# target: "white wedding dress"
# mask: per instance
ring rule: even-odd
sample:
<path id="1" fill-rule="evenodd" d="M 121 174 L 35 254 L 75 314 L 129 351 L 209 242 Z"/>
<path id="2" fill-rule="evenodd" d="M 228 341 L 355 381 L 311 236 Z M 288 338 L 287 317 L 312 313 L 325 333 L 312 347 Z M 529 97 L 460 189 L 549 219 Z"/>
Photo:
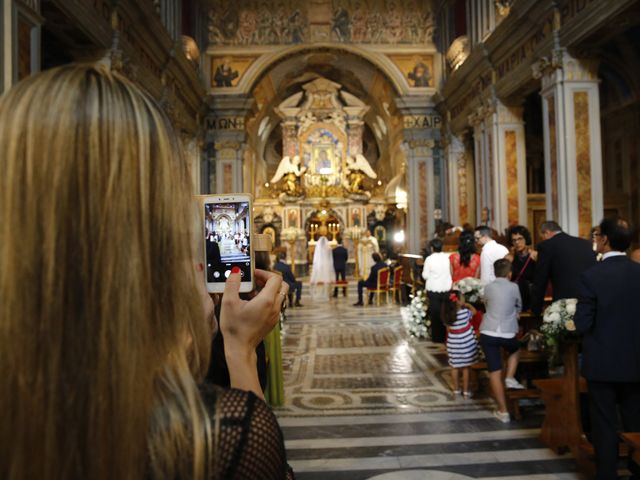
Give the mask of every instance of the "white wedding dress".
<path id="1" fill-rule="evenodd" d="M 326 237 L 322 236 L 318 241 L 315 248 L 310 282 L 312 299 L 315 301 L 328 301 L 332 282 L 335 280 L 335 273 L 333 265 L 333 257 L 331 248 Z"/>

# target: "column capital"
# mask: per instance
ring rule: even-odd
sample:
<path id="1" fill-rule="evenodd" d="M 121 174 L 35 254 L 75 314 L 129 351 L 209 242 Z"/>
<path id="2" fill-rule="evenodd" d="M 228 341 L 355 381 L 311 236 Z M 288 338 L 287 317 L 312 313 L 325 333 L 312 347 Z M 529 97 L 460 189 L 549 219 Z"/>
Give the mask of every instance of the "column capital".
<path id="1" fill-rule="evenodd" d="M 561 81 L 570 82 L 598 81 L 598 72 L 599 60 L 595 58 L 583 57 L 577 58 L 573 56 L 564 48 L 559 48 L 552 51 L 551 55 L 542 57 L 531 65 L 533 79 L 542 79 L 542 91 Z"/>

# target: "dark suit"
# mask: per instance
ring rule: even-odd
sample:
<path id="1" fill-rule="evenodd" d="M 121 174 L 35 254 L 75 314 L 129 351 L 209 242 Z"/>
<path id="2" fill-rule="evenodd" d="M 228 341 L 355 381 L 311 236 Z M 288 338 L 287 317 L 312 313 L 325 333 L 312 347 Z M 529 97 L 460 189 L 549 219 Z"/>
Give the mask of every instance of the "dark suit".
<path id="1" fill-rule="evenodd" d="M 568 235 L 564 232 L 560 232 L 551 238 L 542 242 L 538 246 L 538 259 L 536 265 L 533 293 L 531 301 L 531 308 L 534 314 L 541 314 L 548 282 L 551 281 L 554 301 L 560 299 L 577 297 L 578 291 L 578 283 L 580 274 L 596 263 L 596 256 L 589 241 Z"/>
<path id="2" fill-rule="evenodd" d="M 296 298 L 296 303 L 300 303 L 302 285 L 302 281 L 297 281 L 292 271 L 290 266 L 282 261 L 283 260 L 278 260 L 272 269 L 281 273 L 283 277 L 283 281 L 288 284 L 290 293 L 295 292 Z"/>
<path id="3" fill-rule="evenodd" d="M 596 453 L 597 479 L 616 479 L 618 433 L 618 405 L 624 431 L 640 431 L 640 265 L 623 256 L 615 256 L 606 259 L 587 270 L 580 277 L 578 301 L 575 319 L 577 330 L 584 334 L 583 349 L 582 374 L 588 382 L 593 441 Z M 634 474 L 640 475 L 636 465 Z"/>
<path id="4" fill-rule="evenodd" d="M 336 276 L 336 282 L 341 279 L 344 281 L 346 280 L 346 267 L 348 256 L 348 251 L 343 245 L 339 245 L 332 251 L 334 268 Z M 336 286 L 334 289 L 334 296 L 337 296 L 338 292 L 338 288 Z M 346 287 L 343 287 L 343 293 L 346 297 Z"/>
<path id="5" fill-rule="evenodd" d="M 206 241 L 206 248 L 207 276 L 207 282 L 215 282 L 214 272 L 220 270 L 222 261 L 219 247 L 218 243 L 214 241 L 214 237 L 212 234 Z"/>
<path id="6" fill-rule="evenodd" d="M 366 280 L 359 280 L 357 289 L 358 293 L 358 302 L 362 304 L 363 298 L 363 294 L 364 288 L 376 288 L 377 284 L 378 271 L 383 268 L 388 267 L 383 261 L 379 261 L 372 266 L 369 276 Z M 371 303 L 371 296 L 369 300 Z"/>

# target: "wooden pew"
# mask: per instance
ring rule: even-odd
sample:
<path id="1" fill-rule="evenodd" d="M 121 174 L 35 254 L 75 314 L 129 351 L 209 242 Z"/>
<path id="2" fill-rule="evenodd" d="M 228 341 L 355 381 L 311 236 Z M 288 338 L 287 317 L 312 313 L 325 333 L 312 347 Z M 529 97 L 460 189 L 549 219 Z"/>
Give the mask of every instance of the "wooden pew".
<path id="1" fill-rule="evenodd" d="M 631 457 L 632 461 L 640 466 L 640 432 L 635 432 L 631 433 L 622 433 L 621 436 L 623 442 L 628 448 L 629 454 Z"/>
<path id="2" fill-rule="evenodd" d="M 562 453 L 569 449 L 577 459 L 580 442 L 583 435 L 580 411 L 580 392 L 586 392 L 587 387 L 584 379 L 579 377 L 577 361 L 578 342 L 566 342 L 564 346 L 563 356 L 565 372 L 562 378 L 539 379 L 532 382 L 540 391 L 540 395 L 546 409 L 544 419 L 539 438 L 548 447 L 558 453 Z"/>

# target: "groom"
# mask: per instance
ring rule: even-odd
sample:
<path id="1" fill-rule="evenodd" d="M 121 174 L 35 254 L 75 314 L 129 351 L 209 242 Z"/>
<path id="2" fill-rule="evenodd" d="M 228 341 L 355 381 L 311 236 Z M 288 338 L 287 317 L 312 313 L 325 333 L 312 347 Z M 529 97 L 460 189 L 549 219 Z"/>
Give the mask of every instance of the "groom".
<path id="1" fill-rule="evenodd" d="M 584 334 L 582 373 L 588 383 L 593 442 L 596 456 L 597 478 L 603 480 L 617 479 L 618 432 L 640 432 L 640 302 L 640 264 L 631 261 L 624 252 L 630 247 L 631 234 L 624 223 L 610 219 L 604 219 L 594 233 L 598 252 L 603 254 L 602 260 L 581 275 L 579 285 L 579 299 L 574 320 L 578 331 Z M 640 478 L 640 466 L 631 463 L 632 478 Z M 622 422 L 622 429 L 618 424 L 618 408 Z"/>

